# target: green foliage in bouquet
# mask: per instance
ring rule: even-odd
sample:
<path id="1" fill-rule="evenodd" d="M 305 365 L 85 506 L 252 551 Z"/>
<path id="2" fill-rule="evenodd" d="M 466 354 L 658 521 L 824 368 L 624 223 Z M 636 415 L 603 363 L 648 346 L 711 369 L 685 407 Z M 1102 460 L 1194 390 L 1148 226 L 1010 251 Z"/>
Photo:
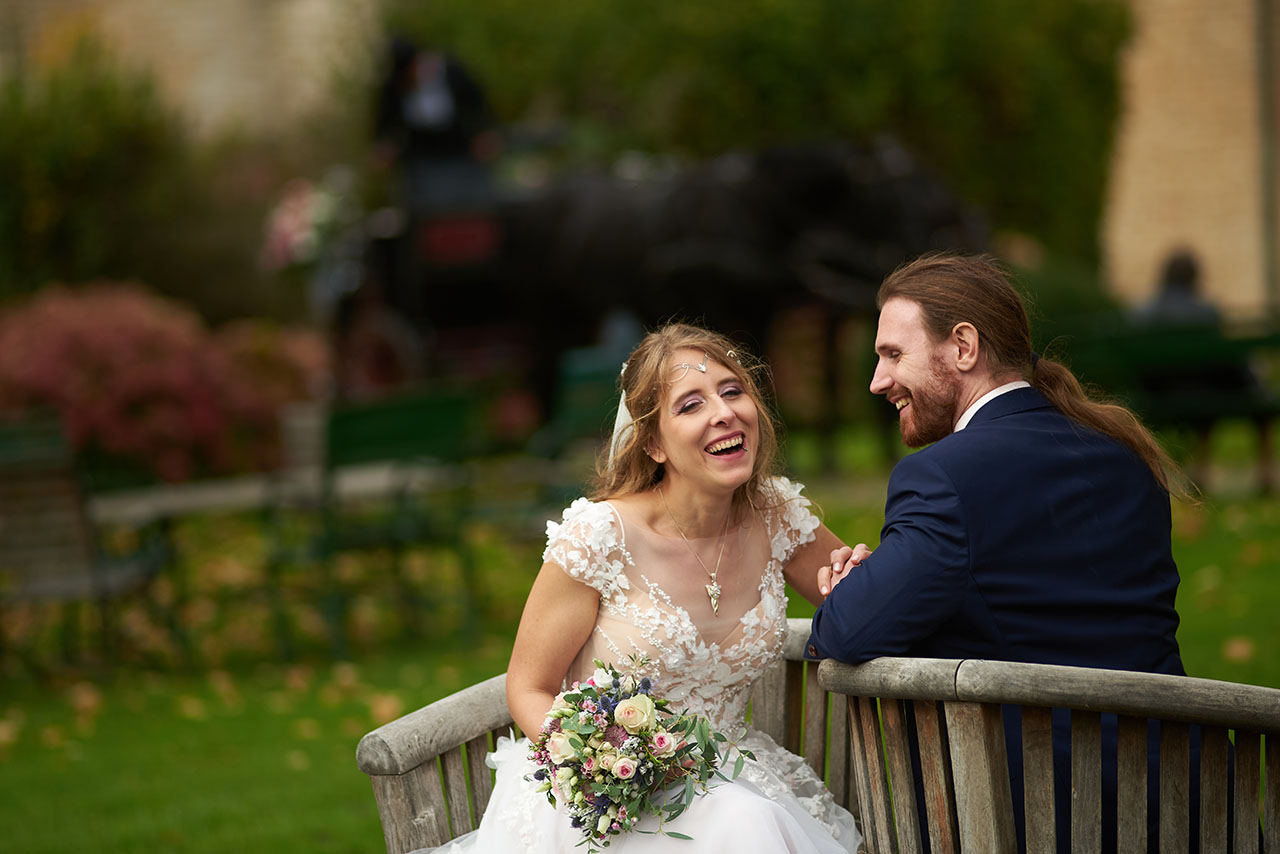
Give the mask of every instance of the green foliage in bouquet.
<path id="1" fill-rule="evenodd" d="M 576 682 L 556 698 L 540 732 L 531 741 L 531 758 L 539 766 L 532 776 L 553 806 L 562 799 L 573 827 L 580 830 L 590 851 L 608 846 L 614 835 L 632 831 L 689 839 L 688 835 L 669 830 L 664 826 L 684 812 L 696 796 L 706 793 L 713 778 L 728 780 L 719 768 L 732 749 L 737 751 L 732 775 L 735 779 L 752 752 L 739 748 L 701 716 L 671 711 L 669 699 L 654 695 L 652 680 L 639 675 L 649 662 L 644 656 L 632 656 L 626 675 L 596 659 L 597 670 L 586 682 Z M 647 815 L 658 819 L 657 830 L 642 830 L 636 826 Z"/>

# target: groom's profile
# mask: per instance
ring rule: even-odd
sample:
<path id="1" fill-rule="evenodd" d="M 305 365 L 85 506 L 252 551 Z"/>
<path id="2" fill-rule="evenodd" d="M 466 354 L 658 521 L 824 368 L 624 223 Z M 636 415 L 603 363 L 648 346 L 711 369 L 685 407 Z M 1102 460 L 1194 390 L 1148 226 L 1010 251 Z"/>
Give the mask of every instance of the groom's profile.
<path id="1" fill-rule="evenodd" d="M 896 406 L 904 444 L 921 450 L 900 460 L 890 477 L 880 546 L 858 566 L 820 574 L 820 583 L 832 591 L 815 613 L 808 654 L 857 664 L 879 656 L 978 658 L 1176 674 L 1184 674 L 1176 637 L 1178 573 L 1171 550 L 1170 476 L 1175 470 L 1159 444 L 1128 409 L 1089 399 L 1067 367 L 1034 352 L 1022 299 L 998 264 L 987 256 L 927 255 L 900 268 L 883 281 L 878 297 L 877 365 L 870 388 Z M 1059 851 L 1068 831 L 1070 779 L 1058 782 Z M 1009 750 L 1018 828 L 1022 828 L 1020 750 Z M 1115 802 L 1104 797 L 1104 839 L 1115 845 Z M 1064 742 L 1055 765 L 1069 773 L 1069 742 Z"/>

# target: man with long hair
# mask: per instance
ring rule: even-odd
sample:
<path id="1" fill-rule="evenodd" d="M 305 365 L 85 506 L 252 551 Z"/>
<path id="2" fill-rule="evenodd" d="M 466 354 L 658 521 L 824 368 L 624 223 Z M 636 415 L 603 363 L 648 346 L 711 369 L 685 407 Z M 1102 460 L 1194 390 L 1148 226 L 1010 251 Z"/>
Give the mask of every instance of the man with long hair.
<path id="1" fill-rule="evenodd" d="M 990 257 L 935 254 L 923 257 L 891 273 L 879 290 L 878 362 L 870 388 L 896 406 L 904 444 L 921 450 L 902 459 L 891 474 L 880 546 L 857 566 L 846 548 L 818 578 L 829 595 L 815 613 L 808 654 L 856 663 L 882 656 L 989 659 L 1175 674 L 1184 674 L 1176 634 L 1178 573 L 1171 550 L 1170 489 L 1182 493 L 1175 468 L 1159 444 L 1128 409 L 1089 398 L 1068 368 L 1034 352 L 1023 301 L 1000 266 Z M 1055 724 L 1059 792 L 1058 835 L 1067 833 L 1070 763 L 1065 714 Z M 1009 750 L 1016 813 L 1022 812 L 1020 750 L 1015 742 Z M 1104 798 L 1104 822 L 1114 846 L 1115 801 Z M 1006 728 L 1016 738 L 1019 725 Z"/>

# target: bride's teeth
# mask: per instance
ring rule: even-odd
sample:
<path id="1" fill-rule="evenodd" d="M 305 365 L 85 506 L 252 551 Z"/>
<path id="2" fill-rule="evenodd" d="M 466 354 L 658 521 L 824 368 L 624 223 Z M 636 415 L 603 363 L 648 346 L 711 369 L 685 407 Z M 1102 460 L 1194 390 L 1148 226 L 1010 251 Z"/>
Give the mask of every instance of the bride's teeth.
<path id="1" fill-rule="evenodd" d="M 744 443 L 741 437 L 735 438 L 716 443 L 708 447 L 707 451 L 711 453 L 716 453 L 734 447 L 739 447 Z"/>

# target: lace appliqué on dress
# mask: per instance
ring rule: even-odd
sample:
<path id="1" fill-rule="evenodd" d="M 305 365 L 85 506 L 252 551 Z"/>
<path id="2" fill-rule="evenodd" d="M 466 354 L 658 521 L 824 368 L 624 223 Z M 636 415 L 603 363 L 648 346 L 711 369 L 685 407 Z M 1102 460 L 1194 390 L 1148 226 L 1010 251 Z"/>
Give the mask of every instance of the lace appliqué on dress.
<path id="1" fill-rule="evenodd" d="M 771 551 L 759 583 L 760 602 L 741 616 L 733 641 L 722 645 L 702 639 L 689 615 L 643 567 L 637 567 L 626 545 L 622 523 L 611 505 L 578 498 L 564 512 L 561 523 L 547 523 L 548 544 L 543 557 L 601 593 L 601 614 L 611 619 L 595 626 L 589 646 L 595 656 L 619 661 L 636 652 L 646 653 L 654 664 L 652 676 L 673 707 L 705 715 L 716 729 L 736 735 L 744 732 L 746 712 L 753 684 L 781 655 L 786 632 L 786 586 L 782 568 L 799 547 L 813 540 L 819 523 L 802 491 L 803 486 L 781 477 L 764 483 L 758 503 Z M 748 730 L 745 743 L 758 756 L 743 772 L 753 784 L 772 796 L 789 791 L 815 819 L 829 826 L 835 803 L 815 773 L 801 760 L 755 730 Z"/>
<path id="2" fill-rule="evenodd" d="M 561 524 L 548 520 L 546 528 L 548 544 L 543 553 L 543 562 L 552 562 L 562 567 L 569 575 L 600 591 L 603 600 L 617 607 L 625 606 L 626 598 L 625 592 L 631 586 L 623 571 L 632 561 L 623 544 L 622 531 L 610 506 L 605 503 L 598 503 L 579 497 L 563 512 Z"/>

